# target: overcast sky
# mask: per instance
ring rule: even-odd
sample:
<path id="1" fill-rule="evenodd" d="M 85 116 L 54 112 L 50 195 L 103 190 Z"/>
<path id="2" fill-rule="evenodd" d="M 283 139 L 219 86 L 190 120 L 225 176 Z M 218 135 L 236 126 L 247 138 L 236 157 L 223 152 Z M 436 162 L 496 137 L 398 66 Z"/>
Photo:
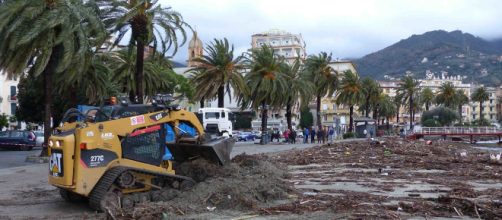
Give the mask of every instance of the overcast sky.
<path id="1" fill-rule="evenodd" d="M 486 39 L 502 38 L 502 1 L 498 0 L 349 0 L 342 1 L 316 0 L 159 0 L 160 4 L 171 7 L 182 14 L 186 22 L 196 29 L 201 39 L 205 44 L 216 38 L 228 38 L 230 42 L 234 44 L 237 51 L 242 52 L 250 48 L 251 35 L 263 32 L 273 28 L 285 30 L 296 34 L 301 33 L 307 45 L 307 54 L 314 54 L 321 51 L 332 52 L 335 58 L 357 58 L 384 48 L 413 34 L 421 34 L 428 31 L 440 29 L 449 31 L 461 30 Z M 187 57 L 186 44 L 173 59 L 177 61 L 185 61 Z"/>

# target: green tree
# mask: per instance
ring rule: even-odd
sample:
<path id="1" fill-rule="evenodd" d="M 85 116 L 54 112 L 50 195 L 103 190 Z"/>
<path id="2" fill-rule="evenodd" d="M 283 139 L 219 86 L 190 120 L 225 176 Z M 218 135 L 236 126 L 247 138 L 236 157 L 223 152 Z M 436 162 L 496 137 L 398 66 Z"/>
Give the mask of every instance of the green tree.
<path id="1" fill-rule="evenodd" d="M 364 97 L 363 101 L 361 103 L 360 109 L 365 110 L 363 111 L 365 116 L 366 117 L 370 117 L 369 116 L 370 109 L 376 109 L 376 105 L 378 101 L 381 91 L 379 84 L 374 80 L 368 77 L 364 77 L 361 81 Z M 373 117 L 376 117 L 375 113 Z"/>
<path id="2" fill-rule="evenodd" d="M 2 129 L 8 127 L 9 125 L 8 116 L 4 113 L 3 112 L 0 116 L 0 131 L 4 130 Z"/>
<path id="3" fill-rule="evenodd" d="M 313 123 L 313 116 L 309 109 L 307 108 L 302 108 L 301 112 L 300 113 L 300 127 L 304 128 L 308 128 L 312 127 Z"/>
<path id="4" fill-rule="evenodd" d="M 359 103 L 364 99 L 364 95 L 362 86 L 359 77 L 354 73 L 349 70 L 344 72 L 343 77 L 341 81 L 339 91 L 336 100 L 337 104 L 344 104 L 350 106 L 349 113 L 350 117 L 349 128 L 349 132 L 353 132 L 353 120 L 354 106 Z"/>
<path id="5" fill-rule="evenodd" d="M 321 121 L 320 109 L 321 107 L 321 99 L 326 96 L 332 96 L 335 92 L 337 88 L 338 82 L 338 78 L 337 74 L 333 68 L 329 65 L 332 59 L 331 54 L 328 55 L 326 52 L 321 52 L 317 55 L 310 55 L 305 62 L 304 73 L 302 74 L 306 81 L 313 82 L 314 86 L 314 95 L 316 99 L 316 119 L 317 125 L 320 130 L 322 126 Z"/>
<path id="6" fill-rule="evenodd" d="M 456 89 L 455 100 L 455 104 L 457 105 L 457 109 L 459 117 L 460 124 L 462 124 L 462 106 L 468 104 L 469 102 L 469 98 L 465 93 L 463 90 L 459 89 L 457 91 Z"/>
<path id="7" fill-rule="evenodd" d="M 82 1 L 72 0 L 28 0 L 24 1 L 8 0 L 0 5 L 0 70 L 4 71 L 9 75 L 21 75 L 28 69 L 31 75 L 44 77 L 44 114 L 45 140 L 47 141 L 51 133 L 50 123 L 51 117 L 51 106 L 53 102 L 52 92 L 54 84 L 53 77 L 57 74 L 69 71 L 85 72 L 91 60 L 93 49 L 97 48 L 105 38 L 106 34 L 102 23 L 91 8 Z"/>
<path id="8" fill-rule="evenodd" d="M 136 50 L 134 79 L 135 85 L 133 90 L 138 102 L 143 104 L 144 94 L 144 85 L 149 86 L 144 81 L 145 74 L 144 73 L 145 47 L 151 44 L 155 50 L 160 46 L 163 57 L 169 49 L 173 48 L 172 56 L 176 53 L 179 46 L 184 44 L 186 40 L 186 33 L 185 28 L 190 28 L 181 15 L 169 7 L 162 7 L 154 0 L 98 0 L 100 7 L 100 16 L 112 33 L 118 32 L 117 38 L 114 45 L 118 44 L 126 34 L 127 32 L 131 31 L 131 35 L 129 43 L 130 51 Z M 181 33 L 181 43 L 178 38 Z"/>
<path id="9" fill-rule="evenodd" d="M 394 104 L 396 107 L 396 122 L 399 123 L 399 117 L 400 109 L 402 105 L 403 101 L 403 96 L 399 93 L 395 95 L 392 100 Z"/>
<path id="10" fill-rule="evenodd" d="M 218 100 L 218 107 L 224 107 L 224 100 L 225 90 L 231 96 L 230 91 L 230 87 L 232 87 L 236 96 L 241 93 L 248 94 L 248 89 L 241 73 L 244 67 L 240 62 L 243 56 L 234 57 L 234 46 L 229 44 L 228 40 L 225 38 L 222 40 L 215 39 L 211 44 L 207 46 L 205 50 L 207 55 L 194 59 L 194 61 L 199 63 L 197 67 L 192 68 L 190 71 L 194 71 L 198 73 L 190 81 L 196 86 L 196 90 L 195 98 L 198 100 L 215 98 L 216 96 Z"/>
<path id="11" fill-rule="evenodd" d="M 263 133 L 267 131 L 267 124 L 268 108 L 280 108 L 283 92 L 287 87 L 285 79 L 285 75 L 281 73 L 281 61 L 274 51 L 274 49 L 269 46 L 261 46 L 263 47 L 251 51 L 247 60 L 249 72 L 245 77 L 245 81 L 250 90 L 250 95 L 241 94 L 238 99 L 243 109 L 249 106 L 256 110 L 261 107 L 261 115 L 262 123 L 261 128 Z M 263 137 L 259 143 L 264 144 L 264 140 Z"/>
<path id="12" fill-rule="evenodd" d="M 415 100 L 416 96 L 418 96 L 420 89 L 419 87 L 420 83 L 419 81 L 410 76 L 406 76 L 401 79 L 401 81 L 399 84 L 398 93 L 403 99 L 403 103 L 407 103 L 409 110 L 410 122 L 409 120 L 410 126 L 410 130 L 413 130 L 413 123 L 414 119 L 413 110 L 415 106 Z"/>
<path id="13" fill-rule="evenodd" d="M 454 121 L 458 119 L 458 114 L 453 110 L 449 108 L 443 107 L 439 107 L 432 109 L 433 110 L 423 112 L 422 117 L 422 124 L 431 124 L 432 120 L 433 120 L 437 121 L 440 125 L 441 126 L 447 126 L 451 125 Z"/>
<path id="14" fill-rule="evenodd" d="M 482 120 L 483 118 L 483 114 L 484 108 L 482 105 L 485 101 L 489 100 L 489 95 L 485 88 L 483 87 L 478 87 L 471 95 L 471 100 L 479 102 L 480 114 L 480 115 L 479 119 Z"/>
<path id="15" fill-rule="evenodd" d="M 421 100 L 423 105 L 425 105 L 425 110 L 428 111 L 431 104 L 434 99 L 434 95 L 433 91 L 429 88 L 424 88 L 421 92 L 421 96 L 420 94 Z"/>
<path id="16" fill-rule="evenodd" d="M 392 119 L 396 113 L 396 106 L 392 98 L 387 95 L 382 95 L 378 106 L 379 110 L 378 111 L 380 116 L 386 119 L 387 127 L 387 129 L 390 129 L 389 122 L 391 117 Z"/>
<path id="17" fill-rule="evenodd" d="M 144 93 L 150 97 L 160 92 L 167 91 L 172 91 L 178 86 L 177 82 L 181 82 L 176 73 L 174 73 L 169 64 L 159 53 L 146 59 L 144 63 L 144 74 L 143 83 Z M 134 80 L 136 72 L 136 59 L 135 52 L 130 53 L 124 49 L 116 52 L 109 52 L 113 54 L 108 56 L 107 61 L 112 71 L 112 79 L 120 88 L 120 92 L 130 94 L 135 94 L 137 84 Z M 186 82 L 185 85 L 179 85 L 186 87 Z"/>
<path id="18" fill-rule="evenodd" d="M 452 109 L 456 109 L 456 102 L 455 97 L 456 99 L 456 90 L 452 82 L 446 82 L 442 84 L 441 85 L 438 92 L 438 93 L 436 97 L 436 103 Z"/>
<path id="19" fill-rule="evenodd" d="M 288 86 L 285 90 L 282 91 L 283 95 L 282 96 L 284 104 L 286 107 L 286 116 L 288 128 L 292 131 L 292 107 L 297 104 L 301 100 L 302 107 L 308 106 L 308 99 L 312 96 L 313 90 L 313 85 L 311 82 L 307 82 L 302 78 L 300 66 L 300 62 L 297 58 L 291 65 L 284 61 L 281 65 L 281 72 L 285 74 L 285 79 Z"/>

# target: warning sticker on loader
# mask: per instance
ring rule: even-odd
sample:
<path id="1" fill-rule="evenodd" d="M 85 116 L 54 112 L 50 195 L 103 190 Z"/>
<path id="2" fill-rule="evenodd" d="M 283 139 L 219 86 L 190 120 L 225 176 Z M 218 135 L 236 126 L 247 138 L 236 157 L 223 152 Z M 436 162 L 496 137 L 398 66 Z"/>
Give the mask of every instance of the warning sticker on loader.
<path id="1" fill-rule="evenodd" d="M 132 117 L 131 118 L 131 125 L 145 124 L 143 123 L 145 123 L 145 119 L 143 115 L 138 116 Z"/>
<path id="2" fill-rule="evenodd" d="M 63 160 L 63 156 L 62 151 L 52 150 L 49 163 L 49 167 L 50 175 L 57 177 L 63 177 L 64 175 Z"/>

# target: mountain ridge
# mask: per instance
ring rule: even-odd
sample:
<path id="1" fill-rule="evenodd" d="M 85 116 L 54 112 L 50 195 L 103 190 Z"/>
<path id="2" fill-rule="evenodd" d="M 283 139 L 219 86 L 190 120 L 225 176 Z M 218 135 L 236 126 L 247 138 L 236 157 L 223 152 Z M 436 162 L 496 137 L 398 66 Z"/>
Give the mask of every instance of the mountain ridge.
<path id="1" fill-rule="evenodd" d="M 502 81 L 502 39 L 488 41 L 469 33 L 465 33 L 459 30 L 449 32 L 442 30 L 434 30 L 419 35 L 415 34 L 394 44 L 355 60 L 354 61 L 361 76 L 366 76 L 373 77 L 377 79 L 383 79 L 385 75 L 392 77 L 399 77 L 407 73 L 413 73 L 416 77 L 421 78 L 425 77 L 426 70 L 436 74 L 455 75 L 461 75 L 472 81 L 492 85 L 499 85 Z"/>

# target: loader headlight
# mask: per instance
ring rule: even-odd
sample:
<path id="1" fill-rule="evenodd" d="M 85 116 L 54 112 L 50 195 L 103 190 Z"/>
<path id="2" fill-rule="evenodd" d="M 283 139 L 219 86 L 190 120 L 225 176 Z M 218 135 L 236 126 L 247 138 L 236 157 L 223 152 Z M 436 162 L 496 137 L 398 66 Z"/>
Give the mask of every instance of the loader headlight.
<path id="1" fill-rule="evenodd" d="M 56 147 L 60 147 L 61 146 L 61 142 L 59 141 L 55 141 L 55 145 Z"/>
<path id="2" fill-rule="evenodd" d="M 50 139 L 48 143 L 49 147 L 53 147 L 54 145 L 53 141 L 51 140 Z"/>

